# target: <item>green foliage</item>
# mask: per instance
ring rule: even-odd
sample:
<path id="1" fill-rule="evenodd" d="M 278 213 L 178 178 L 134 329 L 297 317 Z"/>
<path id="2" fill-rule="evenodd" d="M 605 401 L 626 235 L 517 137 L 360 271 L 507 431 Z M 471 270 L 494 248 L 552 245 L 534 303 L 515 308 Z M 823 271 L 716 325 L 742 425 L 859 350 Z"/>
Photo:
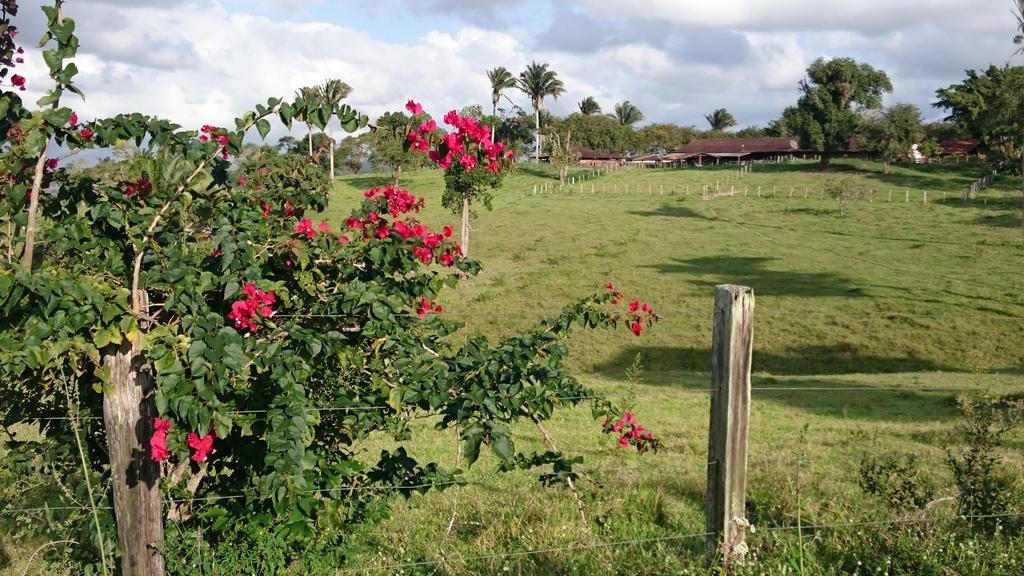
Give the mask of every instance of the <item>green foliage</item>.
<path id="1" fill-rule="evenodd" d="M 962 447 L 948 446 L 947 451 L 947 461 L 959 490 L 958 513 L 968 516 L 1002 515 L 1015 512 L 1021 503 L 1022 489 L 1019 478 L 1015 478 L 1000 467 L 1002 459 L 1000 452 L 1005 446 L 1007 435 L 1020 427 L 1024 420 L 1024 398 L 1020 395 L 997 396 L 986 395 L 975 397 L 962 396 L 956 400 L 962 416 L 959 438 L 963 443 Z M 978 517 L 968 520 L 976 527 L 990 532 L 1000 525 L 1020 525 L 1019 519 L 992 517 Z"/>
<path id="2" fill-rule="evenodd" d="M 923 133 L 921 112 L 915 105 L 903 103 L 894 105 L 874 114 L 865 114 L 859 131 L 865 148 L 881 154 L 887 171 L 890 162 L 899 157 L 909 155 L 912 145 L 923 138 Z"/>
<path id="3" fill-rule="evenodd" d="M 696 129 L 690 126 L 683 127 L 669 123 L 655 123 L 643 127 L 635 133 L 635 150 L 647 152 L 667 153 L 686 145 L 696 136 Z"/>
<path id="4" fill-rule="evenodd" d="M 503 177 L 502 173 L 495 174 L 481 168 L 468 172 L 459 162 L 454 164 L 444 172 L 445 187 L 442 197 L 442 205 L 454 214 L 459 214 L 463 208 L 463 201 L 468 200 L 470 205 L 482 203 L 487 210 L 492 210 L 493 191 L 501 187 Z"/>
<path id="5" fill-rule="evenodd" d="M 840 210 L 840 217 L 846 216 L 849 204 L 854 201 L 863 197 L 867 193 L 862 185 L 853 178 L 846 177 L 830 178 L 824 183 L 823 188 L 826 195 L 838 201 Z"/>
<path id="6" fill-rule="evenodd" d="M 601 114 L 601 107 L 594 97 L 588 96 L 578 103 L 579 112 L 584 115 L 590 115 Z"/>
<path id="7" fill-rule="evenodd" d="M 641 121 L 645 118 L 643 114 L 637 107 L 627 100 L 614 105 L 614 114 L 610 115 L 620 124 L 626 126 L 631 126 L 636 123 Z"/>
<path id="8" fill-rule="evenodd" d="M 571 133 L 574 146 L 615 153 L 622 153 L 634 149 L 636 133 L 631 126 L 623 124 L 613 117 L 605 115 L 586 115 L 578 113 L 573 113 L 564 119 L 555 123 L 551 130 L 562 134 Z M 672 136 L 665 135 L 666 141 Z"/>
<path id="9" fill-rule="evenodd" d="M 924 476 L 919 459 L 916 454 L 884 454 L 865 458 L 861 463 L 859 481 L 861 489 L 867 494 L 880 498 L 892 509 L 899 512 L 922 508 L 934 498 L 935 488 L 933 481 Z"/>
<path id="10" fill-rule="evenodd" d="M 724 108 L 714 110 L 711 114 L 705 115 L 705 119 L 709 125 L 711 131 L 723 131 L 738 124 L 734 116 Z"/>
<path id="11" fill-rule="evenodd" d="M 42 242 L 36 247 L 23 234 L 31 176 L 23 172 L 8 181 L 0 215 L 4 259 L 0 265 L 0 425 L 37 425 L 43 440 L 29 444 L 8 437 L 4 465 L 13 473 L 53 474 L 44 486 L 64 485 L 53 504 L 80 507 L 80 490 L 73 474 L 80 456 L 105 510 L 111 489 L 105 451 L 102 423 L 102 395 L 137 381 L 115 381 L 103 357 L 130 342 L 136 347 L 132 362 L 156 387 L 149 407 L 169 422 L 162 485 L 174 524 L 168 528 L 169 565 L 176 571 L 194 570 L 199 559 L 184 556 L 197 535 L 212 546 L 203 561 L 214 571 L 280 573 L 298 552 L 335 548 L 348 524 L 361 520 L 373 498 L 457 484 L 460 471 L 420 462 L 401 445 L 366 459 L 361 446 L 375 432 L 405 443 L 414 419 L 437 417 L 439 429 L 460 429 L 470 465 L 486 444 L 498 462 L 552 467 L 556 478 L 565 478 L 567 457 L 528 458 L 516 452 L 511 424 L 549 420 L 556 410 L 595 397 L 566 370 L 567 342 L 575 327 L 614 327 L 624 320 L 608 306 L 609 292 L 588 296 L 494 346 L 485 337 L 449 338 L 459 327 L 431 313 L 440 291 L 479 271 L 479 264 L 460 256 L 446 234 L 429 234 L 413 215 L 423 203 L 403 191 L 372 189 L 352 212 L 345 237 L 311 221 L 327 207 L 328 182 L 314 158 L 241 145 L 248 132 L 267 133 L 270 119 L 278 118 L 288 127 L 295 118 L 321 129 L 335 120 L 349 133 L 367 125 L 365 115 L 303 89 L 291 103 L 274 97 L 237 117 L 232 128 L 205 126 L 200 134 L 142 114 L 125 114 L 71 126 L 68 107 L 28 113 L 10 91 L 0 94 L 10 131 L 0 155 L 2 168 L 34 163 L 51 139 L 73 150 L 109 148 L 129 139 L 143 150 L 102 170 L 48 172 L 38 199 Z M 105 556 L 88 542 L 109 538 L 114 516 L 104 511 L 98 536 L 83 513 L 41 524 L 27 511 L 22 522 L 41 536 L 75 538 L 83 566 Z M 392 112 L 378 121 L 377 159 L 398 167 L 414 162 L 401 148 L 412 119 Z M 62 46 L 48 61 L 58 89 L 71 89 L 72 66 L 56 61 L 75 56 L 74 21 L 57 21 L 50 8 L 50 33 Z M 489 192 L 502 178 L 481 168 L 466 174 L 457 163 L 450 176 L 452 192 L 490 204 Z M 143 422 L 136 450 L 143 459 L 150 456 L 151 422 Z M 208 461 L 185 439 L 192 434 L 214 441 Z M 419 252 L 436 250 L 451 260 L 430 266 Z M 17 263 L 18 252 L 39 253 L 32 267 Z M 595 416 L 609 416 L 611 405 L 595 399 Z M 403 235 L 399 224 L 424 231 Z M 228 160 L 242 154 L 236 173 Z"/>
<path id="12" fill-rule="evenodd" d="M 390 171 L 398 173 L 404 170 L 413 170 L 422 168 L 430 164 L 426 156 L 413 150 L 407 149 L 405 137 L 406 131 L 411 124 L 423 122 L 426 118 L 412 118 L 400 111 L 384 112 L 376 121 L 376 126 L 370 144 L 369 160 L 375 170 L 383 172 Z"/>
<path id="13" fill-rule="evenodd" d="M 883 93 L 892 92 L 892 84 L 885 72 L 876 69 L 867 64 L 861 64 L 849 58 L 836 58 L 828 61 L 819 58 L 807 68 L 807 78 L 800 82 L 801 96 L 796 106 L 787 109 L 783 116 L 787 125 L 800 137 L 802 147 L 819 152 L 823 167 L 827 166 L 832 154 L 845 146 L 858 127 L 860 120 L 857 110 L 880 108 Z"/>
<path id="14" fill-rule="evenodd" d="M 935 106 L 950 111 L 946 120 L 954 122 L 957 126 L 974 137 L 981 138 L 987 149 L 995 155 L 996 159 L 1006 164 L 1018 165 L 1024 151 L 1024 73 L 1024 66 L 998 66 L 991 65 L 985 71 L 967 70 L 967 76 L 963 81 L 938 90 Z"/>

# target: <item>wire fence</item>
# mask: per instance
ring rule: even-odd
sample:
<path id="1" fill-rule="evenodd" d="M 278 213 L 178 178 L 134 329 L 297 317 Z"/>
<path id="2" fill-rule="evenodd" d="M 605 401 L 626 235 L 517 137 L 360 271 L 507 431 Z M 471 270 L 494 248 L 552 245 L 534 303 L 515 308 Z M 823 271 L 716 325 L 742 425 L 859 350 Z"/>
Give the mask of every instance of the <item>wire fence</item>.
<path id="1" fill-rule="evenodd" d="M 590 549 L 629 547 L 707 538 L 712 533 L 696 531 L 645 538 L 592 542 L 473 555 L 446 555 L 436 559 L 386 564 L 375 566 L 340 568 L 337 573 L 386 572 L 445 564 L 460 564 L 547 554 L 561 554 Z M 932 314 L 912 312 L 883 312 L 840 314 L 819 311 L 769 312 L 758 311 L 758 320 L 784 320 L 810 316 L 834 318 L 838 320 L 894 320 L 1014 322 L 1024 321 L 1024 316 L 1009 314 Z M 771 397 L 781 393 L 840 393 L 844 394 L 941 393 L 977 392 L 981 388 L 969 386 L 798 386 L 786 385 L 755 385 L 750 388 L 755 399 L 760 396 Z M 938 522 L 948 522 L 1017 517 L 1024 517 L 1024 513 L 1008 511 L 1004 513 L 980 515 L 953 515 L 912 518 L 901 517 L 875 520 L 787 525 L 755 526 L 756 531 L 767 533 L 801 530 L 808 532 Z M 369 491 L 392 492 L 471 486 L 493 489 L 493 483 L 461 478 L 455 480 L 394 486 L 355 484 L 297 492 L 306 495 L 342 494 Z M 717 390 L 709 387 L 675 387 L 669 392 L 633 391 L 591 395 L 557 397 L 552 400 L 571 402 L 624 397 L 664 402 L 676 399 L 681 395 L 708 395 Z M 715 462 L 659 463 L 654 464 L 602 467 L 580 470 L 581 474 L 644 473 L 676 471 L 702 472 Z M 111 506 L 48 506 L 0 508 L 0 516 L 9 515 L 100 510 L 113 511 Z M 166 505 L 187 505 L 260 498 L 259 494 L 252 492 L 165 499 Z M 485 313 L 470 311 L 447 311 L 436 315 L 453 318 L 515 318 L 538 317 L 537 311 Z M 305 412 L 355 412 L 374 411 L 397 412 L 392 405 L 354 405 L 350 406 L 320 406 L 304 408 Z M 39 415 L 27 419 L 36 421 L 101 420 L 100 415 L 83 414 L 79 415 Z M 351 315 L 335 314 L 278 315 L 278 318 L 357 319 Z M 757 235 L 778 245 L 788 244 L 738 220 L 722 218 L 722 220 L 750 228 Z M 228 410 L 231 415 L 262 417 L 276 411 L 271 409 Z M 668 307 L 658 311 L 668 316 L 690 314 L 692 309 Z M 860 258 L 836 252 L 840 257 L 866 261 Z M 706 301 L 708 297 L 694 293 L 692 298 Z M 567 452 L 579 449 L 566 444 Z M 765 462 L 777 460 L 777 456 L 766 458 Z M 415 317 L 419 314 L 410 313 L 403 316 Z"/>

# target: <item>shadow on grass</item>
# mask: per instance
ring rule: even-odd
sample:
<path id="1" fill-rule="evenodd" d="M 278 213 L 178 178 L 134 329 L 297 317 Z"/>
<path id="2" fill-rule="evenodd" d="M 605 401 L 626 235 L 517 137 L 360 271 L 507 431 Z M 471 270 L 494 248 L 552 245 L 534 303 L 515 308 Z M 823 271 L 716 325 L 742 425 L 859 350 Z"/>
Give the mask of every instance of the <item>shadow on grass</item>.
<path id="1" fill-rule="evenodd" d="M 367 190 L 376 187 L 387 186 L 393 182 L 393 176 L 389 175 L 374 174 L 372 175 L 366 175 L 355 177 L 348 177 L 343 181 L 353 187 L 362 190 Z"/>
<path id="2" fill-rule="evenodd" d="M 1015 212 L 1002 212 L 995 214 L 986 214 L 978 217 L 972 223 L 974 224 L 999 227 L 1012 228 L 1020 228 L 1022 225 L 1022 217 L 1019 211 Z"/>
<path id="3" fill-rule="evenodd" d="M 939 371 L 956 371 L 952 368 L 926 359 L 892 356 L 882 356 L 863 354 L 853 344 L 841 342 L 811 346 L 788 350 L 784 353 L 759 351 L 755 346 L 752 364 L 753 372 L 782 376 L 802 376 L 860 374 L 884 374 Z M 645 370 L 642 383 L 653 385 L 680 387 L 683 381 L 692 382 L 693 378 L 683 378 L 683 373 L 709 373 L 711 363 L 711 347 L 674 347 L 630 346 L 605 362 L 594 367 L 596 372 L 610 379 L 620 380 L 638 353 L 642 355 Z M 693 388 L 692 384 L 683 387 Z"/>
<path id="4" fill-rule="evenodd" d="M 559 180 L 557 172 L 553 171 L 552 169 L 543 167 L 535 164 L 517 164 L 515 170 L 515 174 L 522 174 L 544 179 L 548 179 L 556 181 Z"/>
<path id="5" fill-rule="evenodd" d="M 647 217 L 687 218 L 693 219 L 712 220 L 709 217 L 688 207 L 676 204 L 666 204 L 656 209 L 644 211 L 630 211 L 629 214 L 638 216 Z"/>
<path id="6" fill-rule="evenodd" d="M 766 257 L 726 256 L 713 256 L 688 259 L 677 259 L 669 263 L 649 266 L 660 273 L 688 275 L 697 284 L 710 287 L 725 283 L 740 284 L 753 287 L 758 295 L 790 295 L 812 297 L 828 296 L 835 297 L 855 297 L 864 296 L 862 288 L 855 286 L 846 278 L 835 274 L 786 271 L 765 269 L 765 263 L 775 259 Z"/>

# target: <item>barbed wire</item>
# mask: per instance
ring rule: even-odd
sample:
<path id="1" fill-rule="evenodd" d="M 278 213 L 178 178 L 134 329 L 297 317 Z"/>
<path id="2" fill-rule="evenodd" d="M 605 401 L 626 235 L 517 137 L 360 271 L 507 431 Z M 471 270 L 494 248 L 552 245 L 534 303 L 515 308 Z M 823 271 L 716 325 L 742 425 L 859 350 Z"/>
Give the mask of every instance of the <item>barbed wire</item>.
<path id="1" fill-rule="evenodd" d="M 768 392 L 775 391 L 818 392 L 895 392 L 918 393 L 954 392 L 981 392 L 983 387 L 917 387 L 893 386 L 751 386 L 750 391 Z M 680 394 L 709 394 L 718 390 L 713 388 L 677 388 L 668 393 L 620 392 L 604 394 L 558 397 L 550 398 L 559 401 L 582 401 L 624 397 L 669 400 Z M 395 407 L 388 405 L 372 405 L 368 406 L 343 406 L 309 407 L 302 409 L 306 412 L 354 412 L 385 411 L 396 412 Z M 23 416 L 23 420 L 34 421 L 101 420 L 104 416 L 92 415 L 79 416 Z M 278 409 L 227 410 L 226 415 L 256 415 L 267 414 Z M 703 375 L 708 372 L 698 372 Z"/>

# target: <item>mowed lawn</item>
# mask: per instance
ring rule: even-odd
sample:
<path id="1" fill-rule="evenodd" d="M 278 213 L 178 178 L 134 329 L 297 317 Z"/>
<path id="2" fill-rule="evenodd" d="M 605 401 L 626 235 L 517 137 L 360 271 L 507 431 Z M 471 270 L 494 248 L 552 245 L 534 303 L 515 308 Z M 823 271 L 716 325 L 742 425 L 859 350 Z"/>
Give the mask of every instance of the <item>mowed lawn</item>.
<path id="1" fill-rule="evenodd" d="M 626 331 L 581 333 L 572 339 L 572 364 L 584 382 L 635 409 L 640 420 L 665 442 L 662 452 L 642 456 L 617 448 L 592 419 L 586 405 L 561 413 L 548 427 L 560 449 L 584 456 L 582 487 L 590 525 L 581 523 L 571 494 L 563 488 L 542 488 L 531 473 L 497 474 L 495 459 L 484 454 L 467 474 L 471 485 L 394 504 L 391 518 L 354 535 L 362 550 L 348 568 L 361 573 L 438 573 L 589 574 L 614 566 L 613 572 L 655 574 L 701 570 L 703 546 L 703 520 L 713 286 L 723 283 L 751 285 L 757 297 L 749 483 L 752 522 L 765 529 L 750 537 L 756 551 L 784 536 L 768 528 L 795 525 L 798 509 L 803 523 L 885 519 L 892 516 L 858 489 L 858 467 L 867 454 L 915 452 L 950 494 L 949 476 L 942 464 L 956 419 L 955 396 L 972 391 L 1024 391 L 1024 247 L 1020 225 L 1020 180 L 1001 179 L 964 207 L 962 192 L 989 170 L 983 166 L 895 166 L 893 175 L 882 175 L 880 164 L 845 160 L 823 175 L 813 163 L 760 165 L 742 176 L 729 167 L 575 173 L 576 186 L 561 188 L 548 167 L 521 166 L 495 195 L 493 212 L 479 208 L 472 224 L 471 256 L 483 262 L 483 273 L 443 296 L 446 314 L 497 339 L 610 282 L 655 307 L 665 319 L 639 339 Z M 441 208 L 442 175 L 434 171 L 404 176 L 401 185 L 426 198 L 425 221 L 436 227 L 459 219 Z M 409 449 L 415 457 L 455 466 L 455 435 L 437 433 L 425 422 Z M 359 175 L 339 179 L 329 217 L 338 224 L 367 188 L 389 182 L 386 176 Z M 842 175 L 875 192 L 840 218 L 836 201 L 821 198 L 821 185 Z M 517 447 L 526 451 L 547 449 L 536 428 L 517 429 Z M 644 371 L 637 386 L 629 384 L 625 371 L 639 353 Z M 1019 476 L 1024 470 L 1019 437 L 1006 457 Z M 392 442 L 382 437 L 366 450 L 369 458 Z M 704 186 L 732 195 L 703 199 Z M 642 540 L 633 544 L 603 545 L 621 540 Z"/>
<path id="2" fill-rule="evenodd" d="M 842 160 L 831 173 L 821 174 L 813 163 L 759 165 L 743 177 L 732 167 L 573 173 L 577 185 L 560 189 L 551 168 L 522 165 L 495 194 L 494 211 L 476 210 L 469 253 L 483 264 L 483 272 L 442 296 L 447 315 L 495 339 L 527 326 L 608 282 L 655 306 L 664 319 L 639 339 L 625 330 L 578 333 L 571 341 L 571 364 L 585 383 L 627 407 L 664 443 L 661 452 L 642 455 L 619 448 L 591 417 L 587 404 L 560 412 L 546 426 L 560 449 L 585 459 L 577 468 L 588 521 L 581 522 L 572 494 L 563 487 L 542 487 L 533 472 L 498 473 L 495 458 L 486 452 L 466 474 L 468 485 L 391 502 L 388 519 L 356 528 L 350 535 L 351 560 L 339 574 L 705 574 L 703 541 L 712 303 L 716 283 L 751 285 L 757 297 L 747 514 L 758 530 L 749 536 L 755 573 L 792 574 L 793 525 L 889 520 L 894 514 L 857 487 L 861 459 L 881 453 L 915 453 L 946 496 L 955 492 L 944 464 L 946 446 L 955 446 L 956 395 L 973 391 L 1024 392 L 1024 270 L 1019 181 L 1001 178 L 966 207 L 960 200 L 963 191 L 989 171 L 985 166 L 896 166 L 892 175 L 882 176 L 879 164 Z M 460 467 L 455 432 L 435 432 L 429 420 L 417 422 L 409 453 L 420 461 Z M 401 184 L 427 200 L 423 218 L 436 228 L 459 220 L 441 207 L 442 175 L 431 171 L 405 176 Z M 327 218 L 339 226 L 366 189 L 389 182 L 388 176 L 361 175 L 339 178 Z M 0 575 L 53 573 L 54 568 L 29 559 L 39 543 L 0 542 Z M 823 184 L 847 176 L 873 192 L 840 219 L 836 201 L 820 198 Z M 539 430 L 522 425 L 514 430 L 517 449 L 528 452 L 548 449 Z M 1004 454 L 1012 475 L 1024 476 L 1024 439 L 1018 434 Z M 367 461 L 395 442 L 378 435 L 364 447 Z M 644 372 L 634 386 L 625 374 L 638 355 Z M 298 558 L 293 573 L 311 573 Z M 934 511 L 938 516 L 954 513 L 949 506 Z M 704 199 L 705 186 L 719 197 Z"/>

